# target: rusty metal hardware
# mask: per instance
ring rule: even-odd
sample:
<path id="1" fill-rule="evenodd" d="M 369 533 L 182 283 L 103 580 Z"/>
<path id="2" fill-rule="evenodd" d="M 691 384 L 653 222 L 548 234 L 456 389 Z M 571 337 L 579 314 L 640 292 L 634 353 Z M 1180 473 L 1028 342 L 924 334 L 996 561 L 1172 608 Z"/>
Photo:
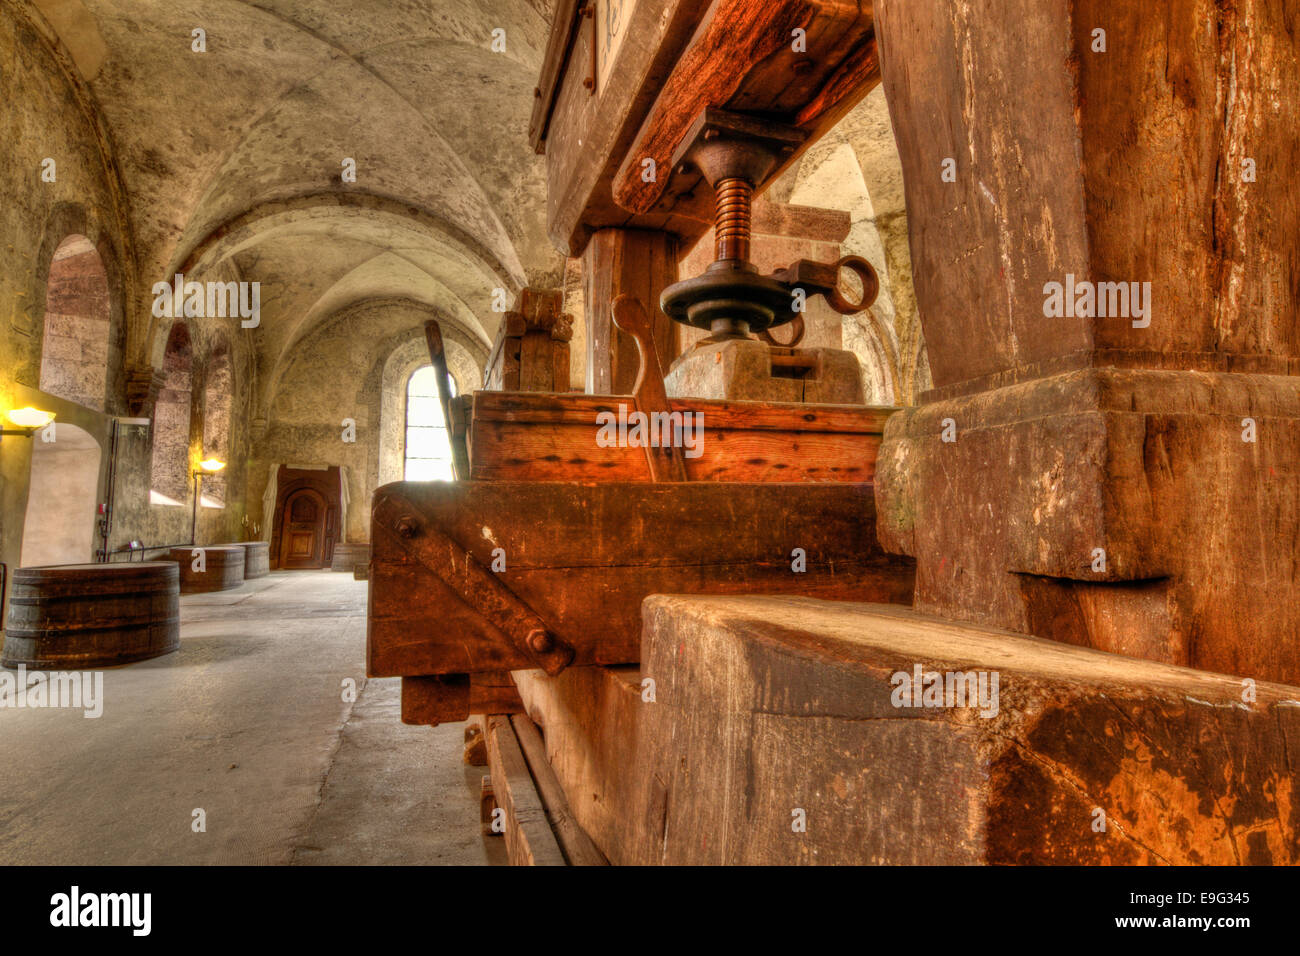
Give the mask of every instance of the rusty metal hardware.
<path id="1" fill-rule="evenodd" d="M 421 521 L 398 496 L 381 491 L 376 497 L 372 525 L 376 527 L 387 526 L 392 528 L 408 554 L 456 592 L 462 600 L 489 621 L 538 666 L 553 676 L 566 668 L 574 657 L 574 648 L 554 634 L 534 611 L 501 581 L 498 575 L 488 570 L 470 553 L 435 526 Z"/>
<path id="2" fill-rule="evenodd" d="M 801 305 L 815 295 L 823 295 L 834 310 L 845 315 L 866 309 L 878 295 L 879 281 L 867 260 L 852 255 L 832 264 L 801 260 L 770 275 L 761 275 L 750 261 L 753 195 L 783 159 L 801 145 L 806 135 L 802 130 L 724 110 L 706 109 L 697 119 L 673 158 L 674 169 L 681 174 L 694 166 L 715 189 L 715 260 L 701 275 L 675 283 L 662 292 L 660 306 L 673 320 L 712 332 L 708 340 L 744 337 L 799 320 L 802 326 Z M 864 291 L 859 302 L 851 302 L 840 289 L 839 276 L 845 268 L 858 276 Z M 801 327 L 784 347 L 792 347 L 803 336 Z"/>

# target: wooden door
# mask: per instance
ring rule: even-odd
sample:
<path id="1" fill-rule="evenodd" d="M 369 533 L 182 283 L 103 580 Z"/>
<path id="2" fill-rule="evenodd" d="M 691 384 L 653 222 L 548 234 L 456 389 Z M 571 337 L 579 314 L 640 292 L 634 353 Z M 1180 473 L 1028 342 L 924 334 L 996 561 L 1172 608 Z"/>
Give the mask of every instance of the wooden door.
<path id="1" fill-rule="evenodd" d="M 280 540 L 281 546 L 279 566 L 286 569 L 322 568 L 326 518 L 326 505 L 321 495 L 312 489 L 305 488 L 294 492 L 285 500 Z"/>

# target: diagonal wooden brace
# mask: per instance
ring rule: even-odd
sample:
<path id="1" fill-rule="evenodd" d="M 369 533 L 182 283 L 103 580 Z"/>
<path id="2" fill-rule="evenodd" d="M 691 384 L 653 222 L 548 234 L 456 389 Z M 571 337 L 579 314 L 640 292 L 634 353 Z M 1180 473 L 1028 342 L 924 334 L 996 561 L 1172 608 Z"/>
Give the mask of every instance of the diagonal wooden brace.
<path id="1" fill-rule="evenodd" d="M 407 553 L 459 595 L 460 599 L 508 637 L 512 644 L 548 674 L 553 676 L 564 670 L 574 657 L 574 648 L 557 637 L 537 614 L 473 556 L 434 525 L 421 517 L 414 509 L 403 508 L 400 499 L 380 493 L 375 504 L 372 523 L 392 528 Z"/>

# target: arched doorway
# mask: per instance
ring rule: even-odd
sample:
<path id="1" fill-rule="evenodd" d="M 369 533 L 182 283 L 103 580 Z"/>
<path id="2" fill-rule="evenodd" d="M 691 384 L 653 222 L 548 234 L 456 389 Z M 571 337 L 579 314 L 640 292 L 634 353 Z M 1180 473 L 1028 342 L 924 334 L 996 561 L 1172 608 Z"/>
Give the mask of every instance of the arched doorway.
<path id="1" fill-rule="evenodd" d="M 43 433 L 38 432 L 33 438 L 29 491 L 20 558 L 23 567 L 90 562 L 94 557 L 101 447 L 89 433 L 73 425 L 55 422 L 52 441 L 46 441 Z"/>
<path id="2" fill-rule="evenodd" d="M 284 504 L 281 534 L 280 568 L 288 569 L 322 568 L 327 508 L 323 497 L 313 488 L 302 488 L 289 494 Z"/>
<path id="3" fill-rule="evenodd" d="M 93 243 L 83 235 L 74 234 L 65 238 L 54 251 L 47 280 L 39 385 L 42 391 L 98 411 L 105 411 L 111 318 L 109 286 L 105 267 Z"/>
<path id="4" fill-rule="evenodd" d="M 328 567 L 332 561 L 334 547 L 339 538 L 341 506 L 341 474 L 338 466 L 321 468 L 282 466 L 277 473 L 276 507 L 272 527 L 271 552 L 274 565 L 281 569 L 315 569 Z"/>

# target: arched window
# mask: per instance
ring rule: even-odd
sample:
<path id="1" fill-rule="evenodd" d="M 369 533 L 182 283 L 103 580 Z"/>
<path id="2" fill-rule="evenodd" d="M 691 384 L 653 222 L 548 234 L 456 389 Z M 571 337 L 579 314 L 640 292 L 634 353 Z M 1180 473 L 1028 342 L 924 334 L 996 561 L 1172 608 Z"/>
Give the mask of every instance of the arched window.
<path id="1" fill-rule="evenodd" d="M 441 407 L 438 377 L 432 366 L 425 366 L 416 370 L 410 377 L 407 388 L 407 409 L 405 435 L 405 460 L 404 479 L 410 481 L 453 480 L 452 455 L 447 426 Z M 454 397 L 456 393 L 454 381 L 450 385 L 450 397 Z"/>
<path id="2" fill-rule="evenodd" d="M 107 274 L 97 250 L 87 237 L 73 234 L 64 239 L 54 252 L 47 281 L 40 381 L 40 390 L 99 411 L 105 411 L 110 329 L 110 307 Z"/>
<path id="3" fill-rule="evenodd" d="M 165 380 L 155 405 L 152 429 L 153 446 L 151 464 L 150 500 L 152 504 L 183 505 L 188 497 L 192 374 L 192 353 L 189 333 L 184 321 L 177 321 L 170 330 L 164 361 Z"/>

